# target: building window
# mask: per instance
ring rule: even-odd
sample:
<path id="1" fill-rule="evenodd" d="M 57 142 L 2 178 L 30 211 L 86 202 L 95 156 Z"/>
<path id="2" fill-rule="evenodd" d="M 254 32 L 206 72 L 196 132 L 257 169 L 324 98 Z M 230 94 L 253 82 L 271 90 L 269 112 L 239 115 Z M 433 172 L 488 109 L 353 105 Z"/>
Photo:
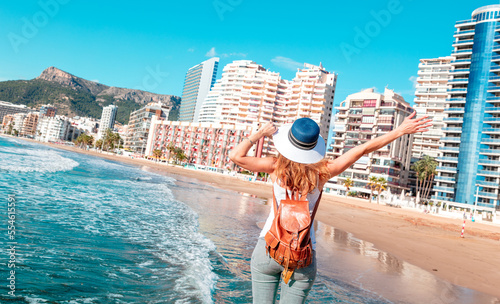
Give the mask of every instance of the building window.
<path id="1" fill-rule="evenodd" d="M 375 107 L 376 105 L 376 99 L 367 99 L 369 100 L 364 100 L 363 105 L 363 107 Z"/>

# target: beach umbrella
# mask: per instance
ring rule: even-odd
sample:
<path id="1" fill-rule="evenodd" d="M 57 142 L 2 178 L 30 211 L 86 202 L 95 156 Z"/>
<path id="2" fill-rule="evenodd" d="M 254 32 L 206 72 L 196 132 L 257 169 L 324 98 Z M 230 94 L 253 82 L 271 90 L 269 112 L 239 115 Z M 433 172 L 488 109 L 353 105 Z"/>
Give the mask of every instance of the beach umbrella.
<path id="1" fill-rule="evenodd" d="M 400 200 L 403 201 L 405 198 L 405 193 L 404 188 L 401 192 Z"/>
<path id="2" fill-rule="evenodd" d="M 417 205 L 420 201 L 420 191 L 417 191 L 416 201 Z"/>

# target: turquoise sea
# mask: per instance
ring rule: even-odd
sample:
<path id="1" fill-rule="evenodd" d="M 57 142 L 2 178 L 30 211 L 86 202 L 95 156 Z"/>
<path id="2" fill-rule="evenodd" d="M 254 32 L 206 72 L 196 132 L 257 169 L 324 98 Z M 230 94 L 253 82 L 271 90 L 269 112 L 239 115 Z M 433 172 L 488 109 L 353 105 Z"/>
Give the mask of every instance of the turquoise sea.
<path id="1" fill-rule="evenodd" d="M 154 169 L 123 164 L 15 139 L 0 137 L 0 270 L 0 303 L 251 303 L 249 261 L 259 230 L 256 223 L 265 220 L 269 207 L 266 200 L 219 188 L 196 180 L 174 175 L 168 176 L 157 174 Z M 491 297 L 442 281 L 415 266 L 405 263 L 346 232 L 317 223 L 319 273 L 307 303 L 483 303 L 493 303 Z"/>

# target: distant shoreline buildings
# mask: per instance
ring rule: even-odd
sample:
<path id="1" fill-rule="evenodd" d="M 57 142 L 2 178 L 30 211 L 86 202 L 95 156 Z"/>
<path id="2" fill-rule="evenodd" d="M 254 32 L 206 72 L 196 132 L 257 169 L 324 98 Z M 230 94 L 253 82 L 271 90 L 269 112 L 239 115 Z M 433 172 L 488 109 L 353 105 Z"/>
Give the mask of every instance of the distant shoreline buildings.
<path id="1" fill-rule="evenodd" d="M 416 178 L 410 164 L 427 155 L 435 158 L 438 163 L 432 189 L 431 201 L 469 209 L 475 204 L 484 210 L 491 211 L 500 208 L 500 24 L 500 4 L 481 7 L 472 12 L 471 19 L 456 21 L 452 54 L 443 57 L 420 59 L 413 109 L 399 94 L 386 88 L 382 94 L 370 89 L 351 94 L 334 109 L 337 74 L 326 70 L 322 65 L 303 64 L 292 80 L 283 79 L 279 73 L 271 71 L 251 60 L 236 60 L 224 66 L 220 78 L 216 80 L 219 58 L 212 58 L 188 69 L 185 79 L 179 121 L 175 122 L 166 120 L 171 107 L 160 104 L 149 104 L 131 113 L 129 124 L 120 128 L 125 140 L 125 148 L 138 156 L 151 157 L 160 150 L 163 159 L 171 157 L 173 146 L 182 149 L 189 163 L 229 170 L 239 170 L 228 160 L 228 153 L 242 139 L 263 124 L 271 121 L 280 126 L 301 117 L 310 117 L 319 124 L 321 135 L 329 141 L 328 157 L 335 158 L 357 145 L 394 129 L 415 109 L 419 117 L 426 115 L 433 119 L 433 125 L 428 132 L 402 137 L 386 147 L 363 157 L 350 168 L 326 184 L 327 191 L 344 195 L 346 188 L 342 184 L 348 177 L 354 181 L 353 190 L 364 196 L 372 193 L 367 180 L 372 176 L 385 178 L 392 194 L 415 193 Z M 3 130 L 45 141 L 72 140 L 83 132 L 96 132 L 98 121 L 86 118 L 68 119 L 57 115 L 53 105 L 43 105 L 38 113 L 33 109 L 0 101 L 0 118 Z M 107 129 L 113 129 L 118 109 L 114 104 L 103 108 L 97 139 L 101 138 Z M 261 139 L 249 152 L 256 156 L 276 155 L 271 139 Z"/>

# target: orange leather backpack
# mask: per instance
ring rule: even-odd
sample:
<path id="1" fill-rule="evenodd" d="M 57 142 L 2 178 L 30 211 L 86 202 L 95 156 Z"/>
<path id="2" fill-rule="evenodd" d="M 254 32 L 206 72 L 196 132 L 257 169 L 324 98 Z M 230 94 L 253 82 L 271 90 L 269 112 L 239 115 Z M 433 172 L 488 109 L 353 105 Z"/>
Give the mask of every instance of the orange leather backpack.
<path id="1" fill-rule="evenodd" d="M 286 199 L 280 201 L 279 208 L 277 204 L 273 189 L 274 220 L 270 229 L 265 236 L 266 246 L 267 253 L 284 268 L 282 274 L 283 282 L 288 283 L 295 269 L 309 266 L 312 261 L 312 245 L 310 237 L 310 231 L 321 197 L 322 191 L 319 196 L 311 215 L 309 208 L 309 203 L 306 199 L 305 195 L 299 199 L 299 192 L 296 188 L 292 192 L 292 199 L 286 190 Z"/>

